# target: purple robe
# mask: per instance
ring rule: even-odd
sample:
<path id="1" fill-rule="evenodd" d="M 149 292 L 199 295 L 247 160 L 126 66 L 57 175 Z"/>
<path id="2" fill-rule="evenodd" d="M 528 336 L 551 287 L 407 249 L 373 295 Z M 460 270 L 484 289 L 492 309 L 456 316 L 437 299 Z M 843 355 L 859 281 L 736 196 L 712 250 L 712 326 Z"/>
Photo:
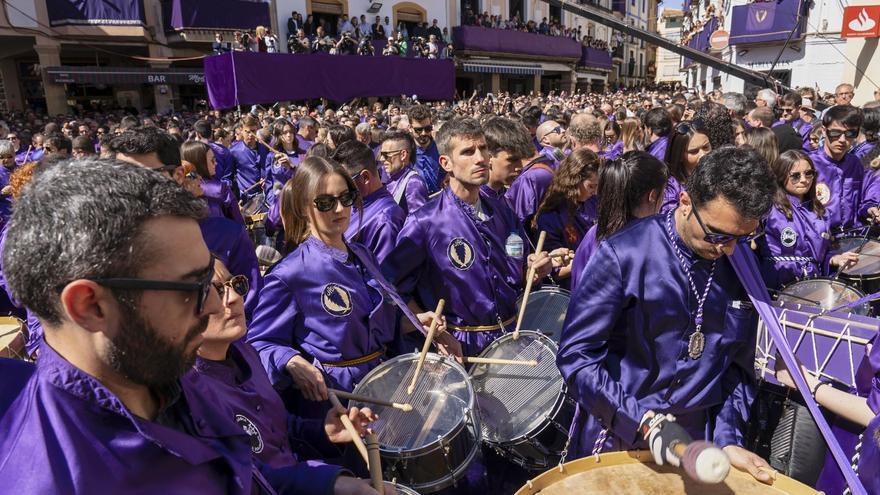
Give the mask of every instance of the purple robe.
<path id="1" fill-rule="evenodd" d="M 358 258 L 373 256 L 366 248 L 356 243 L 349 244 L 349 249 L 356 257 L 328 246 L 314 237 L 309 237 L 267 274 L 247 337 L 248 342 L 259 352 L 261 361 L 275 387 L 280 390 L 293 383 L 285 365 L 295 356 L 300 355 L 324 372 L 328 387 L 351 391 L 355 384 L 382 361 L 382 354 L 363 363 L 346 366 L 328 366 L 330 364 L 357 359 L 379 352 L 391 344 L 395 337 L 396 307 L 385 301 L 384 293 L 375 278 Z M 306 417 L 323 417 L 323 413 L 315 409 Z"/>
<path id="2" fill-rule="evenodd" d="M 503 187 L 497 191 L 492 188 L 489 184 L 483 184 L 480 188 L 481 195 L 485 195 L 497 201 L 500 201 L 506 204 L 506 196 L 507 188 Z"/>
<path id="3" fill-rule="evenodd" d="M 663 193 L 663 201 L 661 205 L 660 211 L 661 215 L 678 207 L 680 194 L 684 189 L 683 185 L 673 176 L 670 175 L 666 186 Z"/>
<path id="4" fill-rule="evenodd" d="M 289 435 L 293 433 L 291 427 L 301 433 L 307 430 L 308 437 L 324 444 L 330 444 L 325 432 L 322 420 L 304 420 L 288 414 L 280 397 L 273 387 L 260 363 L 259 356 L 253 348 L 244 342 L 238 341 L 230 346 L 225 361 L 213 361 L 198 357 L 192 371 L 184 377 L 183 381 L 209 383 L 230 409 L 231 419 L 241 426 L 249 436 L 252 453 L 260 462 L 273 468 L 281 468 L 295 465 L 298 461 L 292 450 Z M 315 471 L 312 482 L 316 493 L 331 493 L 337 475 L 341 468 L 330 466 L 335 469 L 322 468 Z M 325 466 L 321 462 L 307 461 L 310 466 Z"/>
<path id="5" fill-rule="evenodd" d="M 805 149 L 809 144 L 809 135 L 813 127 L 813 123 L 807 123 L 799 117 L 791 121 L 780 120 L 774 123 L 773 127 L 785 124 L 788 124 L 792 126 L 802 139 Z"/>
<path id="6" fill-rule="evenodd" d="M 296 168 L 304 157 L 295 152 L 285 152 L 285 153 L 289 159 L 291 166 L 281 165 L 276 162 L 274 154 L 269 156 L 268 160 L 270 164 L 268 171 L 266 182 L 266 200 L 271 210 L 281 193 L 282 189 L 288 180 L 292 179 L 295 173 Z"/>
<path id="7" fill-rule="evenodd" d="M 623 141 L 618 141 L 608 145 L 605 149 L 601 154 L 605 159 L 609 161 L 618 159 L 623 153 L 624 146 L 623 145 Z"/>
<path id="8" fill-rule="evenodd" d="M 577 288 L 577 284 L 583 275 L 583 272 L 592 256 L 598 247 L 597 234 L 597 225 L 593 225 L 586 233 L 575 251 L 575 256 L 571 266 L 571 278 L 570 285 L 573 291 Z"/>
<path id="9" fill-rule="evenodd" d="M 237 190 L 237 184 L 235 178 L 235 162 L 230 150 L 221 144 L 211 141 L 205 143 L 211 148 L 214 153 L 216 162 L 215 177 L 219 179 L 233 191 Z"/>
<path id="10" fill-rule="evenodd" d="M 0 374 L 3 378 L 0 382 L 0 419 L 6 413 L 12 403 L 14 403 L 36 369 L 33 363 L 16 359 L 0 358 Z"/>
<path id="11" fill-rule="evenodd" d="M 245 299 L 245 315 L 249 324 L 252 319 L 253 309 L 256 304 L 263 282 L 254 246 L 244 226 L 226 218 L 210 217 L 198 221 L 205 242 L 210 252 L 218 257 L 226 266 L 232 275 L 246 275 L 249 282 L 249 291 Z"/>
<path id="12" fill-rule="evenodd" d="M 12 214 L 12 195 L 0 195 L 0 228 L 6 225 Z M 0 166 L 0 190 L 9 184 L 9 180 L 12 174 L 16 170 L 17 166 L 10 167 Z"/>
<path id="13" fill-rule="evenodd" d="M 862 161 L 877 148 L 877 142 L 870 142 L 866 141 L 864 142 L 858 143 L 847 153 L 854 155 Z M 869 164 L 865 163 L 864 165 L 866 166 Z"/>
<path id="14" fill-rule="evenodd" d="M 240 198 L 246 200 L 264 191 L 265 183 L 262 187 L 257 185 L 258 181 L 267 177 L 267 171 L 272 155 L 268 148 L 261 143 L 257 143 L 254 149 L 248 148 L 242 140 L 231 145 L 230 152 L 234 162 L 235 176 Z"/>
<path id="15" fill-rule="evenodd" d="M 576 250 L 587 231 L 596 223 L 596 203 L 593 196 L 577 208 L 572 216 L 567 210 L 559 209 L 540 213 L 537 218 L 537 232 L 547 232 L 543 249 L 549 252 L 559 248 L 565 248 Z"/>
<path id="16" fill-rule="evenodd" d="M 408 165 L 399 170 L 389 177 L 386 183 L 386 188 L 393 198 L 400 206 L 407 216 L 421 207 L 428 201 L 428 193 L 427 186 L 424 180 L 418 173 L 413 165 Z"/>
<path id="17" fill-rule="evenodd" d="M 709 439 L 719 446 L 742 445 L 754 391 L 755 312 L 745 303 L 749 300 L 727 258 L 719 258 L 704 307 L 702 332 L 706 341 L 702 356 L 697 360 L 688 357 L 688 342 L 693 331 L 697 304 L 672 244 L 676 243 L 701 294 L 708 281 L 712 262 L 693 254 L 671 225 L 671 237 L 666 224 L 673 222 L 672 212 L 634 221 L 599 244 L 571 299 L 556 361 L 572 395 L 579 405 L 571 430 L 570 458 L 589 456 L 603 427 L 610 429 L 603 445 L 606 451 L 647 447 L 636 430 L 646 410 L 675 414 L 680 425 L 696 439 Z"/>
<path id="18" fill-rule="evenodd" d="M 298 147 L 303 153 L 307 153 L 311 147 L 315 144 L 314 140 L 308 140 L 298 134 L 296 136 L 298 143 Z"/>
<path id="19" fill-rule="evenodd" d="M 439 152 L 435 141 L 432 140 L 428 147 L 423 149 L 422 147 L 416 145 L 416 154 L 415 167 L 423 179 L 426 185 L 429 194 L 433 194 L 441 189 L 446 173 L 440 166 L 439 161 Z"/>
<path id="20" fill-rule="evenodd" d="M 398 234 L 404 222 L 406 216 L 401 207 L 396 204 L 387 190 L 382 187 L 364 198 L 363 207 L 363 215 L 357 208 L 352 208 L 349 226 L 345 233 L 345 237 L 348 242 L 356 242 L 368 248 L 381 265 L 395 246 Z"/>
<path id="21" fill-rule="evenodd" d="M 818 173 L 817 193 L 821 201 L 823 197 L 820 187 L 824 181 L 830 192 L 830 200 L 825 205 L 829 212 L 829 218 L 832 229 L 843 228 L 845 229 L 860 225 L 859 218 L 865 180 L 865 171 L 859 159 L 846 153 L 841 161 L 835 161 L 827 155 L 825 149 L 821 148 L 809 154 Z"/>
<path id="22" fill-rule="evenodd" d="M 812 201 L 802 203 L 798 198 L 788 195 L 791 206 L 791 219 L 787 218 L 777 206 L 773 207 L 764 224 L 765 235 L 757 239 L 758 253 L 761 263 L 761 271 L 767 286 L 778 289 L 799 279 L 810 278 L 828 275 L 831 241 L 822 237 L 829 232 L 829 224 L 826 216 L 818 217 L 812 209 Z"/>
<path id="23" fill-rule="evenodd" d="M 15 159 L 16 165 L 20 166 L 28 162 L 38 162 L 45 156 L 45 152 L 44 148 L 35 149 L 31 148 L 30 149 L 26 148 L 22 149 L 20 148 L 18 152 L 16 152 Z"/>
<path id="24" fill-rule="evenodd" d="M 556 148 L 551 146 L 543 146 L 538 154 L 545 158 L 544 162 L 550 165 L 553 170 L 556 170 L 564 156 L 562 152 Z"/>
<path id="25" fill-rule="evenodd" d="M 525 167 L 509 188 L 505 195 L 507 203 L 514 212 L 521 223 L 525 226 L 527 231 L 531 232 L 531 222 L 539 207 L 553 178 L 553 171 L 548 169 L 554 167 L 545 157 L 541 157 Z"/>
<path id="26" fill-rule="evenodd" d="M 858 472 L 859 478 L 869 495 L 876 495 L 880 494 L 880 444 L 880 415 L 877 415 L 869 424 L 865 431 L 858 464 Z"/>
<path id="27" fill-rule="evenodd" d="M 201 186 L 204 194 L 203 198 L 207 203 L 209 211 L 209 216 L 230 219 L 244 226 L 244 220 L 237 200 L 229 187 L 219 179 L 215 178 L 202 179 Z"/>
<path id="28" fill-rule="evenodd" d="M 259 473 L 254 473 L 248 439 L 214 391 L 201 382 L 189 384 L 179 383 L 179 400 L 169 400 L 161 416 L 171 418 L 177 426 L 168 426 L 134 416 L 112 392 L 96 379 L 75 367 L 45 343 L 41 348 L 35 372 L 0 421 L 0 453 L 0 479 L 4 479 L 0 493 L 184 493 L 189 492 L 249 494 L 258 486 Z"/>
<path id="29" fill-rule="evenodd" d="M 481 192 L 480 201 L 482 211 L 489 217 L 485 220 L 478 219 L 473 207 L 464 203 L 447 187 L 418 211 L 408 217 L 398 237 L 398 244 L 387 259 L 383 269 L 405 300 L 415 299 L 419 306 L 432 311 L 441 297 L 446 303 L 444 313 L 448 324 L 458 326 L 496 325 L 516 315 L 516 301 L 521 291 L 525 264 L 530 249 L 521 225 L 512 211 L 502 203 Z M 500 335 L 501 331 L 470 332 L 449 330 L 461 342 L 465 356 L 474 356 Z"/>
<path id="30" fill-rule="evenodd" d="M 666 164 L 666 156 L 669 140 L 667 136 L 662 136 L 664 137 L 660 137 L 652 143 L 648 144 L 645 150 L 650 154 L 662 162 Z"/>

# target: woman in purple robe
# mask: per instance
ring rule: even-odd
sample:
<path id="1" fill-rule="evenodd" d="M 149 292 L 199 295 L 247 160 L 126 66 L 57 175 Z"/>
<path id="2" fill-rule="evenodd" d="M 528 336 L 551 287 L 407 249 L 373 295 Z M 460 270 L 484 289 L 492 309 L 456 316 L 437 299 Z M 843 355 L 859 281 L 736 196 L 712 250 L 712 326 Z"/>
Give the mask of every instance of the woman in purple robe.
<path id="1" fill-rule="evenodd" d="M 660 212 L 664 213 L 674 209 L 678 206 L 679 196 L 683 189 L 687 179 L 698 164 L 701 158 L 713 150 L 708 131 L 700 118 L 690 122 L 682 122 L 676 128 L 676 132 L 671 138 L 667 164 L 669 175 L 668 182 L 664 192 L 663 201 Z"/>
<path id="2" fill-rule="evenodd" d="M 618 159 L 623 153 L 624 144 L 621 138 L 621 129 L 619 124 L 614 121 L 607 121 L 603 128 L 604 144 L 604 149 L 600 154 L 608 161 Z"/>
<path id="3" fill-rule="evenodd" d="M 859 254 L 851 252 L 830 256 L 831 243 L 830 226 L 825 208 L 817 196 L 816 170 L 812 161 L 806 153 L 798 150 L 789 150 L 778 157 L 772 164 L 771 169 L 775 176 L 778 187 L 774 200 L 774 206 L 764 225 L 765 235 L 758 239 L 758 251 L 765 282 L 771 287 L 780 288 L 798 279 L 809 278 L 827 275 L 831 269 L 857 262 Z"/>
<path id="4" fill-rule="evenodd" d="M 248 342 L 254 346 L 275 388 L 282 390 L 293 387 L 306 399 L 287 404 L 304 417 L 323 418 L 329 408 L 327 388 L 334 388 L 349 391 L 371 370 L 380 364 L 388 353 L 393 353 L 398 333 L 398 313 L 390 293 L 394 290 L 378 271 L 376 258 L 367 248 L 356 242 L 346 242 L 344 235 L 350 223 L 352 205 L 362 208 L 354 182 L 341 165 L 323 158 L 309 157 L 299 165 L 293 179 L 284 186 L 279 200 L 288 254 L 266 274 L 248 334 Z M 417 316 L 422 325 L 430 324 L 434 312 L 424 312 Z M 415 330 L 414 326 L 405 319 L 401 331 Z M 444 322 L 440 327 L 440 344 L 446 334 Z"/>
<path id="5" fill-rule="evenodd" d="M 198 174 L 201 178 L 201 188 L 203 192 L 203 198 L 207 202 L 210 216 L 223 217 L 244 224 L 238 203 L 231 189 L 216 176 L 216 168 L 217 164 L 214 152 L 208 145 L 200 141 L 187 141 L 181 147 L 181 158 L 184 166 Z"/>
<path id="6" fill-rule="evenodd" d="M 663 189 L 667 182 L 667 166 L 646 152 L 626 152 L 620 159 L 606 163 L 599 171 L 598 190 L 597 222 L 587 233 L 577 248 L 571 267 L 571 288 L 575 289 L 578 280 L 600 241 L 613 234 L 634 219 L 646 217 L 657 213 L 663 197 Z"/>

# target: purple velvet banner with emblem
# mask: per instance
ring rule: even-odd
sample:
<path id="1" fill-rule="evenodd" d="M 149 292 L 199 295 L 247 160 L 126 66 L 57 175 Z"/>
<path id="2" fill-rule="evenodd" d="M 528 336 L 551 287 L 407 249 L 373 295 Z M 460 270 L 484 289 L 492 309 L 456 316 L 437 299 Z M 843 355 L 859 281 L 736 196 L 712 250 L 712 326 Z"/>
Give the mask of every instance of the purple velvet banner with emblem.
<path id="1" fill-rule="evenodd" d="M 142 0 L 46 0 L 46 6 L 50 26 L 83 25 L 129 26 L 144 26 L 143 7 Z"/>
<path id="2" fill-rule="evenodd" d="M 759 2 L 733 7 L 731 17 L 731 25 L 729 43 L 735 45 L 784 41 L 788 39 L 799 39 L 801 35 L 801 15 L 804 11 L 804 0 L 781 0 L 774 2 Z"/>
<path id="3" fill-rule="evenodd" d="M 579 66 L 586 67 L 604 69 L 610 70 L 612 67 L 612 61 L 611 56 L 607 50 L 594 48 L 590 47 L 582 46 L 582 55 L 578 64 Z"/>
<path id="4" fill-rule="evenodd" d="M 422 100 L 452 99 L 455 92 L 455 68 L 452 60 L 435 60 L 393 57 L 367 57 L 363 56 L 314 54 L 304 55 L 234 52 L 205 58 L 204 64 L 206 84 L 211 105 L 217 109 L 231 108 L 237 105 L 270 103 L 279 101 L 321 98 L 342 102 L 358 97 L 416 95 Z"/>
<path id="5" fill-rule="evenodd" d="M 581 43 L 571 38 L 559 37 L 509 30 L 495 29 L 471 26 L 459 26 L 452 29 L 452 38 L 456 50 L 464 50 L 484 52 L 503 53 L 581 59 Z"/>
<path id="6" fill-rule="evenodd" d="M 688 43 L 687 46 L 701 52 L 707 52 L 710 48 L 710 43 L 709 41 L 712 34 L 718 27 L 718 21 L 716 17 L 711 17 L 703 27 L 702 31 L 693 36 Z M 687 67 L 693 63 L 693 60 L 688 57 L 684 56 L 682 66 L 683 68 Z"/>
<path id="7" fill-rule="evenodd" d="M 252 30 L 259 25 L 271 27 L 270 13 L 270 4 L 265 2 L 242 0 L 163 0 L 163 8 L 166 28 L 179 29 L 193 28 L 206 29 L 239 29 Z"/>

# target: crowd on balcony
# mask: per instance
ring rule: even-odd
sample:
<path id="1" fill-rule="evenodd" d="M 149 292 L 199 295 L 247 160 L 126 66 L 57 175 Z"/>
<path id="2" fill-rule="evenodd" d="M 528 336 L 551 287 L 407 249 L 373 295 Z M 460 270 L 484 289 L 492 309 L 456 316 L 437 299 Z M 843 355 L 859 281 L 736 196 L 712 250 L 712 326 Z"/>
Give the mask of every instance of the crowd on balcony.
<path id="1" fill-rule="evenodd" d="M 232 41 L 226 41 L 222 33 L 215 33 L 214 40 L 212 47 L 214 54 L 219 54 L 234 51 L 244 51 L 257 52 L 276 53 L 280 51 L 280 47 L 278 37 L 272 33 L 270 28 L 262 26 L 257 26 L 253 32 L 245 31 L 234 31 Z"/>
<path id="2" fill-rule="evenodd" d="M 608 49 L 608 42 L 589 35 L 583 35 L 581 27 L 567 27 L 560 23 L 558 19 L 544 17 L 539 24 L 532 20 L 524 22 L 515 14 L 512 18 L 505 20 L 499 15 L 491 15 L 487 12 L 477 15 L 469 7 L 465 13 L 462 20 L 463 25 L 533 33 L 557 37 L 566 37 L 581 42 L 584 46 L 599 49 Z"/>
<path id="3" fill-rule="evenodd" d="M 714 3 L 710 3 L 708 6 L 698 18 L 692 20 L 689 28 L 684 27 L 681 39 L 681 44 L 686 45 L 696 36 L 701 33 L 713 18 L 717 18 L 717 22 L 716 26 L 723 25 L 724 20 L 722 16 L 716 12 L 716 8 Z"/>

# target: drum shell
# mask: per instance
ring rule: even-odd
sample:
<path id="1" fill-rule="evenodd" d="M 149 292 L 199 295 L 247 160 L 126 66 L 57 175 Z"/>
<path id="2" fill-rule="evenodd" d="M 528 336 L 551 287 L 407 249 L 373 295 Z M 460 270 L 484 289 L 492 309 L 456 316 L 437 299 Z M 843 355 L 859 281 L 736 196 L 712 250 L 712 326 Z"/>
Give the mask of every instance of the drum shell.
<path id="1" fill-rule="evenodd" d="M 858 273 L 852 273 L 853 269 L 851 268 L 840 273 L 839 278 L 846 281 L 866 294 L 872 294 L 880 291 L 880 268 L 874 273 L 870 273 L 860 269 Z M 876 256 L 880 256 L 880 242 L 876 238 L 852 237 L 845 237 L 837 240 L 835 248 L 841 252 L 852 251 L 861 247 L 860 252 L 872 257 Z M 877 314 L 878 302 L 872 304 Z M 875 266 L 873 262 L 870 266 Z"/>
<path id="2" fill-rule="evenodd" d="M 531 291 L 528 301 L 520 329 L 539 331 L 551 338 L 554 342 L 559 343 L 571 295 L 570 291 L 556 286 L 545 286 L 537 290 Z M 522 296 L 517 300 L 516 307 L 520 307 L 522 302 Z"/>

